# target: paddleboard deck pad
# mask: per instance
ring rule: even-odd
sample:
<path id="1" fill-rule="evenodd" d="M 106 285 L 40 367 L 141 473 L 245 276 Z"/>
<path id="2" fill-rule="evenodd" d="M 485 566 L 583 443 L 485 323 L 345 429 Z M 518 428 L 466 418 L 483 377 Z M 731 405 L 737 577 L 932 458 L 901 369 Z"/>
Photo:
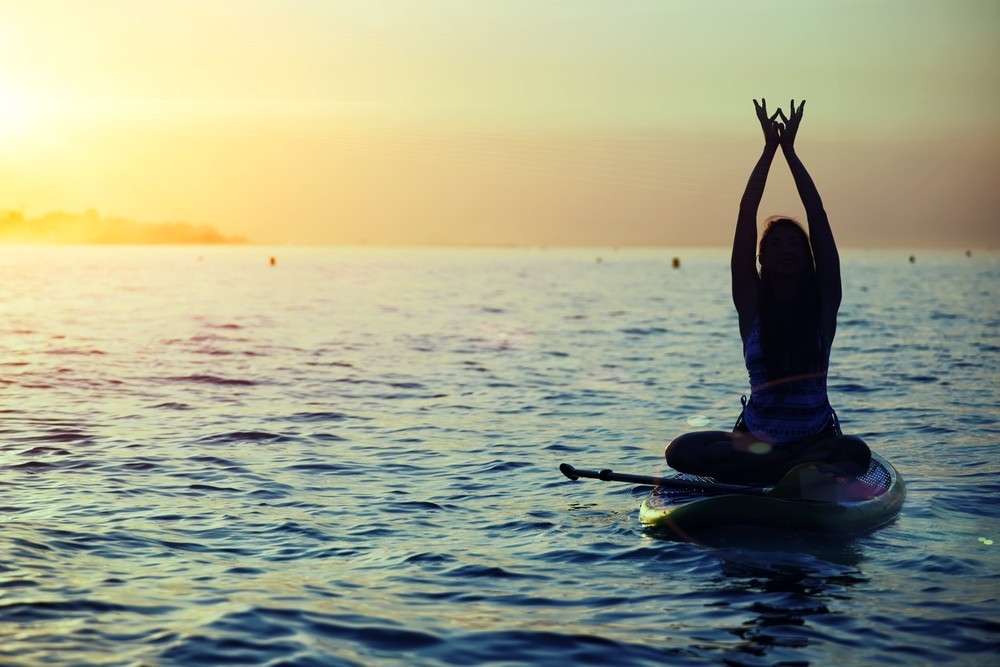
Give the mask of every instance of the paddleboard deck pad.
<path id="1" fill-rule="evenodd" d="M 841 536 L 866 533 L 890 522 L 898 515 L 905 497 L 905 483 L 893 466 L 883 458 L 873 453 L 868 471 L 859 478 L 831 480 L 825 485 L 813 485 L 797 498 L 782 487 L 780 497 L 711 492 L 658 486 L 644 500 L 640 509 L 640 521 L 652 530 L 672 533 L 681 537 L 733 527 L 762 528 L 804 533 Z M 689 481 L 716 482 L 711 478 L 677 473 L 671 477 Z"/>

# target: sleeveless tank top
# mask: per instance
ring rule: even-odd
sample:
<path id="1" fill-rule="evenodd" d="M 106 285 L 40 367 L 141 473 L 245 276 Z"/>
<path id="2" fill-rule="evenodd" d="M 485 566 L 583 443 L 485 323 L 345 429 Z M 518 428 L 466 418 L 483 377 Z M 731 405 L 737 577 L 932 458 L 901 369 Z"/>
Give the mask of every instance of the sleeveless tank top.
<path id="1" fill-rule="evenodd" d="M 823 344 L 822 367 L 813 369 L 803 374 L 782 378 L 768 378 L 760 340 L 760 323 L 758 319 L 754 324 L 744 346 L 744 356 L 751 387 L 751 395 L 744 408 L 743 419 L 748 430 L 756 437 L 766 442 L 778 445 L 819 434 L 831 424 L 833 413 L 827 394 L 827 375 L 830 347 Z"/>

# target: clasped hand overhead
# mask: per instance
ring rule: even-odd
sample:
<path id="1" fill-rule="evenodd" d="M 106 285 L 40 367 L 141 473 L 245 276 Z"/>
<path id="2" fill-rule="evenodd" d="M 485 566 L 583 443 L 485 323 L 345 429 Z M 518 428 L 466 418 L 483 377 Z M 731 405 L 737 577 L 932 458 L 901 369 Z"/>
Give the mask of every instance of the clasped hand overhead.
<path id="1" fill-rule="evenodd" d="M 791 114 L 787 117 L 780 107 L 770 116 L 767 111 L 766 101 L 763 97 L 759 103 L 754 100 L 757 116 L 763 130 L 765 139 L 765 145 L 769 147 L 776 147 L 780 145 L 784 150 L 792 149 L 803 113 L 805 103 L 804 99 L 796 110 L 794 99 L 790 101 Z"/>

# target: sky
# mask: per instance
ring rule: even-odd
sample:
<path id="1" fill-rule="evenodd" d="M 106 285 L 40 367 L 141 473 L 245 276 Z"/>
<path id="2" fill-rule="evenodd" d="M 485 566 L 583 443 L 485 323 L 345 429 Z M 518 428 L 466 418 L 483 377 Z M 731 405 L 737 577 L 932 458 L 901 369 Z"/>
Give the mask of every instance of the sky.
<path id="1" fill-rule="evenodd" d="M 39 217 L 50 211 L 86 211 L 151 222 L 182 221 L 268 244 L 728 245 L 744 184 L 763 144 L 751 100 L 762 97 L 787 111 L 790 98 L 808 100 L 796 147 L 819 188 L 839 243 L 851 247 L 993 247 L 1000 237 L 1000 2 L 986 0 L 357 0 L 38 0 L 0 4 L 0 208 Z M 760 211 L 805 217 L 786 166 L 778 156 Z"/>

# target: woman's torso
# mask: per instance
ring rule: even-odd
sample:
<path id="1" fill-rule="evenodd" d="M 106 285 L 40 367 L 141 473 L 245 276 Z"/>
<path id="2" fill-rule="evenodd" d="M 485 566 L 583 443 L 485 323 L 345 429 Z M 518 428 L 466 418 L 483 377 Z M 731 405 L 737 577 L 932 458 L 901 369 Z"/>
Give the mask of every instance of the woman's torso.
<path id="1" fill-rule="evenodd" d="M 758 319 L 754 324 L 744 344 L 744 356 L 751 387 L 751 396 L 744 409 L 743 420 L 748 430 L 755 436 L 769 443 L 780 444 L 816 435 L 827 429 L 831 425 L 833 411 L 828 398 L 826 382 L 830 347 L 820 341 L 821 356 L 814 367 L 782 377 L 769 377 L 760 340 L 760 323 Z"/>

